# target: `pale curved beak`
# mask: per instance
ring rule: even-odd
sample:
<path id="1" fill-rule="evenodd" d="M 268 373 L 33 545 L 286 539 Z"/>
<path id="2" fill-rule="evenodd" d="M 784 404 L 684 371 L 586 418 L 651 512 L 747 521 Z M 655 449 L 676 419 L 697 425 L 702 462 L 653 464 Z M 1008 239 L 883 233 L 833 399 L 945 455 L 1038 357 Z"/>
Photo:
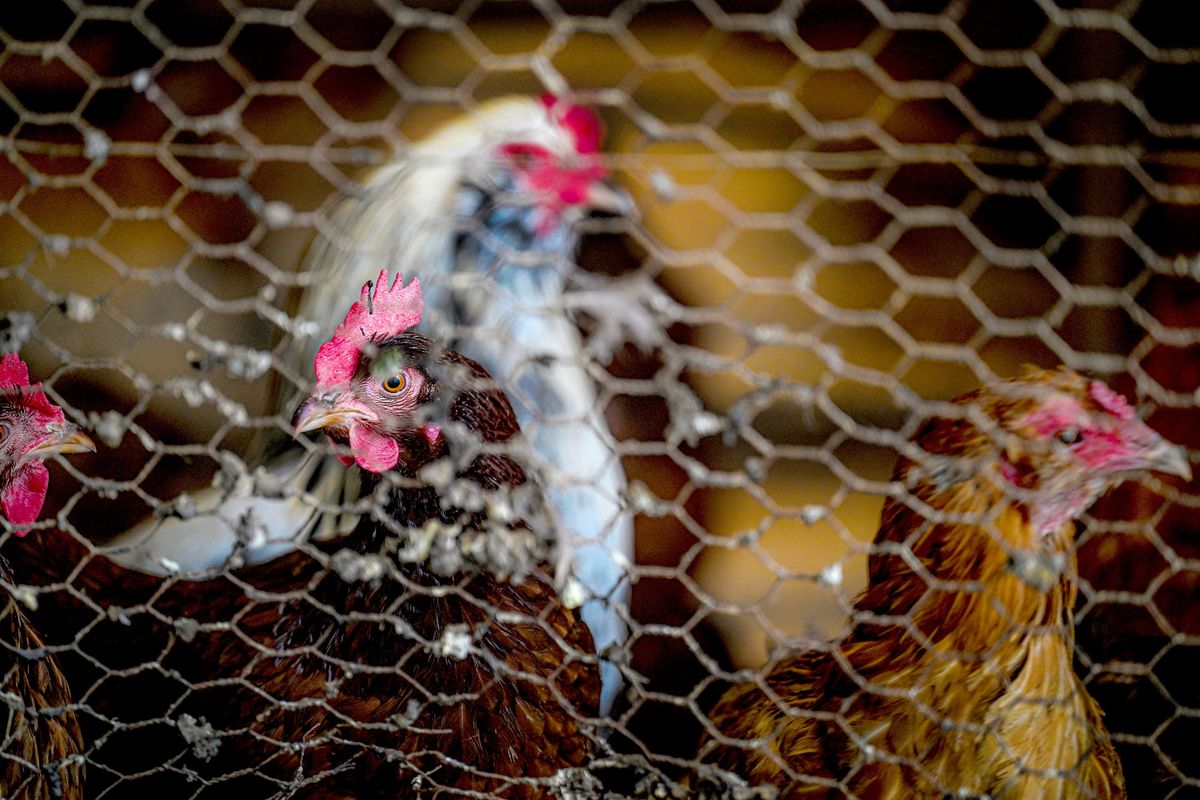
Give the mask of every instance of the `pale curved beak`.
<path id="1" fill-rule="evenodd" d="M 1193 473 L 1185 449 L 1160 438 L 1142 452 L 1145 468 L 1180 477 L 1187 481 L 1191 481 Z"/>
<path id="2" fill-rule="evenodd" d="M 344 404 L 338 404 L 336 395 L 323 397 L 311 397 L 304 402 L 293 417 L 293 438 L 306 432 L 330 427 L 349 428 L 354 422 L 371 422 L 371 418 L 363 409 Z"/>
<path id="3" fill-rule="evenodd" d="M 591 183 L 588 190 L 586 205 L 589 209 L 619 216 L 629 217 L 636 220 L 639 216 L 637 207 L 628 193 L 623 189 L 608 181 L 599 180 Z"/>
<path id="4" fill-rule="evenodd" d="M 68 423 L 55 435 L 26 452 L 25 457 L 44 459 L 56 454 L 89 453 L 97 452 L 93 440 L 73 425 Z"/>

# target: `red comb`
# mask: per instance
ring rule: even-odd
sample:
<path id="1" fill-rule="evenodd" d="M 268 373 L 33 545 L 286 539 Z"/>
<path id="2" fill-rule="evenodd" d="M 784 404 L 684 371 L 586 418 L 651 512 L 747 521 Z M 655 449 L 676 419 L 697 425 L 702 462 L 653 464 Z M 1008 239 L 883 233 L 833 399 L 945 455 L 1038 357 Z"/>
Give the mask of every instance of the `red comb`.
<path id="1" fill-rule="evenodd" d="M 397 274 L 394 283 L 389 284 L 388 269 L 382 269 L 376 282 L 369 281 L 364 284 L 359 301 L 352 304 L 343 321 L 336 330 L 332 339 L 321 346 L 313 363 L 318 383 L 322 386 L 338 386 L 350 380 L 356 371 L 360 350 L 363 345 L 378 338 L 396 335 L 418 324 L 421 318 L 423 302 L 419 281 L 415 278 L 406 286 L 402 286 L 402 276 Z"/>
<path id="2" fill-rule="evenodd" d="M 61 408 L 51 403 L 41 388 L 41 383 L 30 385 L 27 366 L 16 353 L 9 353 L 0 357 L 0 395 L 19 395 L 23 405 L 48 422 L 62 422 L 66 419 Z"/>
<path id="3" fill-rule="evenodd" d="M 586 107 L 564 103 L 554 95 L 542 94 L 540 100 L 554 120 L 573 135 L 577 152 L 582 155 L 598 154 L 603 130 L 601 122 L 594 112 Z"/>
<path id="4" fill-rule="evenodd" d="M 1094 381 L 1089 386 L 1089 393 L 1093 400 L 1104 410 L 1121 420 L 1129 420 L 1135 416 L 1134 410 L 1124 396 L 1116 392 L 1102 382 Z"/>

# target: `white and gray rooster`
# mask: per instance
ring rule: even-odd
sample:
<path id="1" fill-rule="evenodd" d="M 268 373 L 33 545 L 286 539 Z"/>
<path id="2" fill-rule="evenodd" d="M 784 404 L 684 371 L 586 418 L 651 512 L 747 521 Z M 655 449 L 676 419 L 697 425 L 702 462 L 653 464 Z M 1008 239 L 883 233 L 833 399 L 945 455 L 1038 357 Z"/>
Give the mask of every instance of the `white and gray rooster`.
<path id="1" fill-rule="evenodd" d="M 609 184 L 599 156 L 600 122 L 591 110 L 549 96 L 508 98 L 487 103 L 447 125 L 368 178 L 358 195 L 342 202 L 306 257 L 307 284 L 297 316 L 314 335 L 294 338 L 283 353 L 286 368 L 304 376 L 322 336 L 334 329 L 347 302 L 382 268 L 420 279 L 425 298 L 424 332 L 485 366 L 508 394 L 547 478 L 564 531 L 559 543 L 563 563 L 585 592 L 582 613 L 600 652 L 624 644 L 633 552 L 632 520 L 621 504 L 626 479 L 598 402 L 597 383 L 586 365 L 611 354 L 616 330 L 641 344 L 653 344 L 660 335 L 639 300 L 578 270 L 573 264 L 578 238 L 574 223 L 593 210 L 622 214 L 633 211 L 627 196 Z M 359 496 L 350 471 L 294 447 L 243 478 L 195 494 L 187 513 L 147 521 L 110 544 L 113 559 L 146 572 L 194 574 L 235 562 L 257 563 L 284 553 L 302 539 L 335 535 L 350 520 L 331 514 Z M 602 661 L 602 713 L 609 713 L 624 681 L 614 662 Z M 589 356 L 573 315 L 580 309 L 591 311 L 607 334 L 593 337 Z M 288 387 L 279 399 L 280 415 L 291 415 L 292 394 L 308 387 Z"/>

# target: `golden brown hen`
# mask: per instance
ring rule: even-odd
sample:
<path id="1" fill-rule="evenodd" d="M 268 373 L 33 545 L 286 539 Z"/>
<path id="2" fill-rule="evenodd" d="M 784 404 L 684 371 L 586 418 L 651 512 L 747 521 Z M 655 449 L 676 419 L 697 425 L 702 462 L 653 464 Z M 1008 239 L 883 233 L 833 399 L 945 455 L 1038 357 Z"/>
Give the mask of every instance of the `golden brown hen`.
<path id="1" fill-rule="evenodd" d="M 47 650 L 10 592 L 14 583 L 4 559 L 0 560 L 0 668 L 0 798 L 23 800 L 47 800 L 51 798 L 81 798 L 83 794 L 83 743 L 69 687 L 54 656 Z M 50 403 L 40 388 L 29 383 L 27 366 L 15 353 L 0 357 L 0 512 L 19 536 L 36 520 L 43 506 L 50 474 L 42 461 L 54 454 L 95 450 L 90 439 L 65 420 L 62 409 Z"/>
<path id="2" fill-rule="evenodd" d="M 730 689 L 714 708 L 706 758 L 758 784 L 776 784 L 785 797 L 934 798 L 1124 798 L 1122 771 L 1101 721 L 1101 712 L 1073 672 L 1074 519 L 1111 485 L 1149 470 L 1190 475 L 1185 456 L 1137 419 L 1126 401 L 1103 384 L 1062 369 L 1032 372 L 963 396 L 921 427 L 895 471 L 896 492 L 887 499 L 870 561 L 868 589 L 857 599 L 850 629 L 838 640 L 808 652 L 782 655 L 755 680 Z"/>

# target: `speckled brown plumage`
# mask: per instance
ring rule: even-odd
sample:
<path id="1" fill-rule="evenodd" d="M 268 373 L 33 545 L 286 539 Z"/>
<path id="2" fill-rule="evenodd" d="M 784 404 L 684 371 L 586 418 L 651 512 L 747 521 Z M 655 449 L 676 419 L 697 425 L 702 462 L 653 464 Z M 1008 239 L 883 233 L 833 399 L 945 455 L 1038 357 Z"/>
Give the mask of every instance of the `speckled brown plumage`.
<path id="1" fill-rule="evenodd" d="M 31 627 L 21 608 L 7 591 L 0 591 L 0 720 L 0 796 L 9 800 L 48 800 L 55 798 L 79 799 L 83 797 L 83 741 L 67 683 L 53 656 L 44 650 L 42 641 Z M 0 580 L 11 584 L 11 577 L 0 559 Z"/>
<path id="2" fill-rule="evenodd" d="M 784 797 L 941 798 L 956 796 L 1003 798 L 1125 798 L 1121 768 L 1102 723 L 1101 712 L 1072 670 L 1072 610 L 1076 592 L 1072 521 L 1040 534 L 1006 481 L 1034 493 L 1053 471 L 1039 460 L 1058 456 L 1058 450 L 1034 451 L 1024 446 L 1021 422 L 1036 402 L 986 390 L 958 399 L 997 421 L 1000 434 L 982 432 L 970 417 L 929 420 L 912 440 L 928 457 L 900 460 L 893 479 L 908 490 L 888 497 L 870 561 L 868 589 L 856 600 L 851 626 L 841 639 L 800 653 L 782 653 L 757 679 L 729 689 L 710 713 L 714 729 L 702 747 L 705 758 L 758 784 L 776 784 Z M 1087 383 L 1077 375 L 1065 371 L 1031 373 L 1022 380 L 1079 398 L 1087 411 Z"/>
<path id="3" fill-rule="evenodd" d="M 242 674 L 250 685 L 201 692 L 208 721 L 221 728 L 249 727 L 248 734 L 224 737 L 217 766 L 262 762 L 262 772 L 282 782 L 316 780 L 313 786 L 296 792 L 299 797 L 386 797 L 445 787 L 485 792 L 504 797 L 547 797 L 546 790 L 522 786 L 520 778 L 546 778 L 560 768 L 584 763 L 590 747 L 581 725 L 599 700 L 594 666 L 582 662 L 592 643 L 572 612 L 560 607 L 546 582 L 530 577 L 517 587 L 477 575 L 444 580 L 410 569 L 377 587 L 350 583 L 320 570 L 305 570 L 285 577 L 261 573 L 250 578 L 277 591 L 311 581 L 306 599 L 280 603 L 266 602 L 245 606 L 237 621 L 240 632 L 265 650 L 228 635 L 202 635 L 196 640 L 207 656 L 221 663 L 221 674 Z M 473 652 L 462 659 L 431 651 L 449 626 L 462 625 L 473 643 Z M 400 619 L 412 625 L 412 635 L 398 635 L 393 626 Z M 347 623 L 339 615 L 380 615 Z M 446 591 L 439 599 L 428 592 L 434 585 Z M 302 754 L 281 746 L 305 743 Z M 314 704 L 292 708 L 281 703 Z"/>
<path id="4" fill-rule="evenodd" d="M 391 553 L 390 526 L 419 527 L 432 517 L 480 530 L 487 524 L 486 511 L 464 512 L 415 477 L 422 467 L 446 454 L 448 436 L 432 442 L 419 430 L 398 432 L 405 454 L 396 470 L 382 478 L 383 512 L 367 513 L 353 534 L 204 581 L 162 580 L 122 569 L 64 536 L 37 578 L 41 585 L 62 581 L 81 560 L 87 564 L 69 580 L 101 607 L 101 617 L 60 590 L 42 597 L 48 624 L 62 640 L 89 624 L 77 649 L 112 666 L 139 670 L 132 676 L 102 676 L 82 657 L 68 659 L 99 715 L 123 721 L 158 720 L 140 730 L 98 725 L 96 757 L 118 773 L 153 772 L 129 780 L 98 774 L 96 788 L 114 785 L 119 797 L 199 796 L 204 797 L 386 798 L 478 792 L 505 798 L 549 798 L 545 780 L 560 768 L 585 764 L 592 747 L 584 720 L 597 714 L 600 684 L 591 636 L 574 611 L 563 607 L 545 574 L 538 569 L 520 581 L 507 582 L 475 568 L 440 577 L 421 564 L 387 559 L 386 573 L 373 580 L 345 580 L 333 566 L 342 551 L 363 554 Z M 402 340 L 414 356 L 465 368 L 467 386 L 454 390 L 452 373 L 426 385 L 421 401 L 475 432 L 482 444 L 505 442 L 519 430 L 509 405 L 478 366 L 449 351 L 430 357 L 428 342 L 412 335 Z M 523 469 L 503 452 L 481 452 L 458 470 L 458 476 L 484 489 L 518 486 L 527 480 Z M 187 716 L 214 729 L 216 739 L 185 742 L 177 723 Z M 448 629 L 459 631 L 472 642 L 469 653 L 443 653 L 438 646 Z M 185 769 L 207 781 L 230 775 L 210 787 L 183 779 Z"/>

